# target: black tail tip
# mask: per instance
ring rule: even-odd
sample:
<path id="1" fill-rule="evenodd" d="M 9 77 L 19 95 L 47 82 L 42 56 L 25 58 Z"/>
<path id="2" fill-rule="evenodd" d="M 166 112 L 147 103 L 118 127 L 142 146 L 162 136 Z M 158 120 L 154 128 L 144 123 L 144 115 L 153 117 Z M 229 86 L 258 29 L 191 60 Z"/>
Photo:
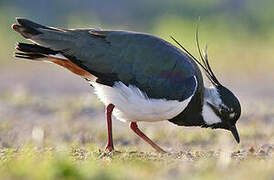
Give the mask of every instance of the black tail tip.
<path id="1" fill-rule="evenodd" d="M 37 23 L 34 23 L 34 22 L 22 17 L 16 17 L 16 22 L 17 20 L 18 24 L 25 26 L 24 25 L 32 24 L 36 24 L 37 26 Z"/>
<path id="2" fill-rule="evenodd" d="M 18 23 L 19 24 L 13 24 L 11 27 L 13 30 L 20 34 L 24 37 L 28 39 L 35 35 L 42 34 L 42 32 L 40 32 L 38 28 L 42 28 L 47 29 L 47 27 L 40 25 L 24 18 L 18 17 L 16 19 Z"/>
<path id="3" fill-rule="evenodd" d="M 25 18 L 21 17 L 17 17 L 15 18 L 18 23 L 21 24 L 19 23 L 23 21 L 26 20 Z"/>
<path id="4" fill-rule="evenodd" d="M 25 18 L 21 17 L 16 17 L 16 21 L 17 21 L 19 25 L 26 27 L 35 29 L 38 28 L 46 29 L 50 29 L 50 28 L 39 24 Z"/>

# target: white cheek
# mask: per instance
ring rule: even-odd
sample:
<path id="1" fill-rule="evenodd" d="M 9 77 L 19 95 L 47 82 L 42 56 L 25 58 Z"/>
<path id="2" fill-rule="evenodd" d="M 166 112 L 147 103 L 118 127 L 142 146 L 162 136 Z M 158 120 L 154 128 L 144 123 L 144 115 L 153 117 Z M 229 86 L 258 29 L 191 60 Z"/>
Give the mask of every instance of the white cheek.
<path id="1" fill-rule="evenodd" d="M 221 122 L 221 120 L 213 111 L 209 106 L 205 103 L 203 107 L 202 115 L 203 115 L 204 120 L 207 125 L 210 125 Z"/>

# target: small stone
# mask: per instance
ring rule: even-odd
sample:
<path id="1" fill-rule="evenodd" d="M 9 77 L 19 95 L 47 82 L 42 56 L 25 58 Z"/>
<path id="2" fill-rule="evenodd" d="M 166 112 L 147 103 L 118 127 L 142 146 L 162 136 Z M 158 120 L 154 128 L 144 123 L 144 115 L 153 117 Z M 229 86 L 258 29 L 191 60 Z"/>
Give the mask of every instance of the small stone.
<path id="1" fill-rule="evenodd" d="M 263 150 L 262 149 L 259 151 L 259 155 L 266 155 L 267 153 Z"/>
<path id="2" fill-rule="evenodd" d="M 249 150 L 249 152 L 254 153 L 255 152 L 255 148 L 254 147 L 250 147 Z"/>

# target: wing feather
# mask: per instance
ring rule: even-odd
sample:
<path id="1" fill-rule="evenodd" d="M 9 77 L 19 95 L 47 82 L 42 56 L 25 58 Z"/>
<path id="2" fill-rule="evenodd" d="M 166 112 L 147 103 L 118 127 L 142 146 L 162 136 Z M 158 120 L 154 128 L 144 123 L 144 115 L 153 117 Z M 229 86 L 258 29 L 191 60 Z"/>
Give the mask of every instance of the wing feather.
<path id="1" fill-rule="evenodd" d="M 44 26 L 37 24 L 25 19 L 17 19 L 19 25 L 13 25 L 12 28 L 30 40 L 44 47 L 59 52 L 73 63 L 88 72 L 97 77 L 97 82 L 110 86 L 112 86 L 115 82 L 120 81 L 127 85 L 134 85 L 147 94 L 151 98 L 164 98 L 170 100 L 184 100 L 194 94 L 196 85 L 195 77 L 198 73 L 197 79 L 201 81 L 200 73 L 199 69 L 190 57 L 174 46 L 166 41 L 151 35 L 133 32 L 121 31 L 109 31 L 93 29 L 58 29 Z"/>

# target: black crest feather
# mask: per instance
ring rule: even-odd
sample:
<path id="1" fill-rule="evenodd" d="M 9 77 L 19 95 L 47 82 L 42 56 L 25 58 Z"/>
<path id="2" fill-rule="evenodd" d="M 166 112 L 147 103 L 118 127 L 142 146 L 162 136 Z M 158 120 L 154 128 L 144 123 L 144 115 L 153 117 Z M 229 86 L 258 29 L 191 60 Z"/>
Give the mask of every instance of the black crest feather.
<path id="1" fill-rule="evenodd" d="M 196 42 L 198 50 L 201 60 L 201 62 L 196 58 L 184 47 L 177 41 L 174 37 L 170 36 L 172 40 L 184 50 L 195 62 L 201 66 L 209 80 L 216 86 L 221 85 L 220 83 L 213 72 L 211 66 L 210 66 L 207 54 L 207 45 L 206 47 L 203 56 L 202 54 L 199 43 L 199 38 L 198 27 L 197 25 L 196 32 Z"/>

